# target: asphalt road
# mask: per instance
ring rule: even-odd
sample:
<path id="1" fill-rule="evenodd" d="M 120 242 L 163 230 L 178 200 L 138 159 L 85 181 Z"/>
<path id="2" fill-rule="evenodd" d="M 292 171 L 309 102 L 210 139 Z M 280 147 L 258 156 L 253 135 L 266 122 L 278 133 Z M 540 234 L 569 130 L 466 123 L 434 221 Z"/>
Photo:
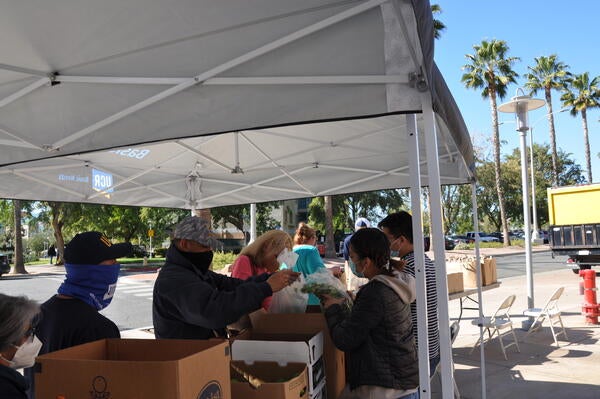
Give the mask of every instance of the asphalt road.
<path id="1" fill-rule="evenodd" d="M 136 278 L 132 278 L 133 274 L 125 274 L 120 277 L 116 292 L 112 302 L 102 313 L 116 323 L 121 330 L 152 326 L 152 299 L 153 279 L 148 280 Z M 9 295 L 25 295 L 40 302 L 45 301 L 55 293 L 63 279 L 61 275 L 51 274 L 40 274 L 28 276 L 1 276 L 0 281 L 0 292 Z M 525 275 L 525 258 L 524 254 L 497 256 L 497 270 L 499 279 L 521 275 Z M 572 272 L 563 265 L 567 257 L 552 259 L 550 252 L 538 252 L 533 254 L 533 273 L 539 273 L 554 270 L 565 270 L 565 274 Z"/>

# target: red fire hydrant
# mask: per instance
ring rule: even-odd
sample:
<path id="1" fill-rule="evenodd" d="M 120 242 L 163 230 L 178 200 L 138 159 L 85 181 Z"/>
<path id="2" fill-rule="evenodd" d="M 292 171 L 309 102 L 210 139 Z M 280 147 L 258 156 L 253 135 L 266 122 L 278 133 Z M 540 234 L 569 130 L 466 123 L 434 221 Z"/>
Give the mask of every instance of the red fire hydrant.
<path id="1" fill-rule="evenodd" d="M 596 270 L 588 269 L 584 270 L 580 269 L 579 274 L 583 279 L 584 301 L 582 308 L 582 313 L 585 317 L 588 324 L 598 324 L 598 316 L 600 316 L 600 306 L 597 302 L 596 274 Z"/>

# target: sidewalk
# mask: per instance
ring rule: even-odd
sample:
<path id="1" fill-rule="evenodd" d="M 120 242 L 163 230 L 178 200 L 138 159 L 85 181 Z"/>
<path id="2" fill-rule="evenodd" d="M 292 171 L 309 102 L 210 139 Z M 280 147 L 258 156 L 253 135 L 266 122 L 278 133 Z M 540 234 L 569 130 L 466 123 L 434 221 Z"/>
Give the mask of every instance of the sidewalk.
<path id="1" fill-rule="evenodd" d="M 537 307 L 542 307 L 557 288 L 564 285 L 565 290 L 558 303 L 569 339 L 559 339 L 560 348 L 556 348 L 547 320 L 540 331 L 525 338 L 525 331 L 521 330 L 522 312 L 527 306 L 527 292 L 525 276 L 504 278 L 500 287 L 483 293 L 483 313 L 489 317 L 509 294 L 516 294 L 517 298 L 511 309 L 511 315 L 518 338 L 521 353 L 517 353 L 514 346 L 507 349 L 508 360 L 504 360 L 497 337 L 485 347 L 485 359 L 487 398 L 494 399 L 512 398 L 516 396 L 527 398 L 555 398 L 600 399 L 600 389 L 598 373 L 600 369 L 600 326 L 586 324 L 581 312 L 583 297 L 579 293 L 579 277 L 567 269 L 534 274 L 534 302 Z M 455 364 L 455 378 L 462 398 L 481 398 L 481 367 L 479 346 L 471 355 L 471 349 L 479 336 L 479 328 L 470 322 L 478 317 L 478 311 L 465 310 L 460 326 L 460 331 L 453 347 L 453 357 Z M 449 302 L 449 311 L 451 322 L 457 318 L 459 311 L 459 300 Z M 432 385 L 432 398 L 442 398 L 437 377 Z"/>

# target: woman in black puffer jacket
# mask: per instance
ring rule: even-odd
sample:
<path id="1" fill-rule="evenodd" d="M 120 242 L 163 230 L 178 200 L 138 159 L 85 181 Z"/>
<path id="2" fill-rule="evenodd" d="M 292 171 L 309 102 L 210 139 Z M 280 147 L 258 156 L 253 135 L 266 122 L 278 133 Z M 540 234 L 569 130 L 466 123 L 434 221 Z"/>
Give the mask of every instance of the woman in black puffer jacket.
<path id="1" fill-rule="evenodd" d="M 388 239 L 379 229 L 371 228 L 358 230 L 352 237 L 350 243 L 350 261 L 354 263 L 358 276 L 370 279 L 358 292 L 352 310 L 348 313 L 340 304 L 342 300 L 326 296 L 323 300 L 325 314 L 333 341 L 337 347 L 345 352 L 348 372 L 348 384 L 339 399 L 362 398 L 397 398 L 408 399 L 417 398 L 418 374 L 418 364 L 417 353 L 412 331 L 410 304 L 415 298 L 415 278 L 401 271 L 402 265 L 390 266 L 389 245 Z"/>

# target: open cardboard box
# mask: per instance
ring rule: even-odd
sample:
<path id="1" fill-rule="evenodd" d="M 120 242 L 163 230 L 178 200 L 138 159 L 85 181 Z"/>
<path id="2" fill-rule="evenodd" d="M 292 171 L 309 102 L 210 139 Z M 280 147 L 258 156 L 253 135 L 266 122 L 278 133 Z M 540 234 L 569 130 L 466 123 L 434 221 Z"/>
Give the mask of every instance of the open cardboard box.
<path id="1" fill-rule="evenodd" d="M 35 363 L 36 398 L 41 399 L 55 398 L 61 395 L 67 398 L 121 398 L 136 399 L 159 398 L 180 399 L 217 397 L 222 398 L 230 398 L 230 351 L 228 342 L 223 340 L 158 340 L 136 339 L 105 339 L 38 356 Z"/>
<path id="2" fill-rule="evenodd" d="M 286 333 L 266 331 L 253 325 L 252 329 L 235 338 L 231 346 L 232 360 L 243 361 L 250 364 L 259 361 L 271 361 L 276 362 L 283 366 L 289 362 L 302 362 L 308 367 L 308 394 L 315 392 L 325 378 L 323 355 L 323 333 L 320 331 L 316 333 Z"/>
<path id="3" fill-rule="evenodd" d="M 306 364 L 302 363 L 289 363 L 283 366 L 280 365 L 276 362 L 256 362 L 252 364 L 247 364 L 241 361 L 232 361 L 231 380 L 231 385 L 232 399 L 261 399 L 265 398 L 274 399 L 308 399 L 308 380 Z M 261 385 L 255 388 L 250 385 L 245 379 L 243 375 L 236 370 L 240 370 L 245 373 L 261 380 Z"/>
<path id="4" fill-rule="evenodd" d="M 314 334 L 318 332 L 323 332 L 323 359 L 325 368 L 326 384 L 326 397 L 330 399 L 337 399 L 346 385 L 345 370 L 345 358 L 344 353 L 336 348 L 331 338 L 325 318 L 318 306 L 308 311 L 313 311 L 316 313 L 294 314 L 271 314 L 261 310 L 255 312 L 249 315 L 253 329 L 259 332 L 284 333 L 294 334 L 301 333 Z M 314 399 L 315 394 L 313 391 L 312 395 Z M 316 389 L 318 394 L 319 388 Z"/>

